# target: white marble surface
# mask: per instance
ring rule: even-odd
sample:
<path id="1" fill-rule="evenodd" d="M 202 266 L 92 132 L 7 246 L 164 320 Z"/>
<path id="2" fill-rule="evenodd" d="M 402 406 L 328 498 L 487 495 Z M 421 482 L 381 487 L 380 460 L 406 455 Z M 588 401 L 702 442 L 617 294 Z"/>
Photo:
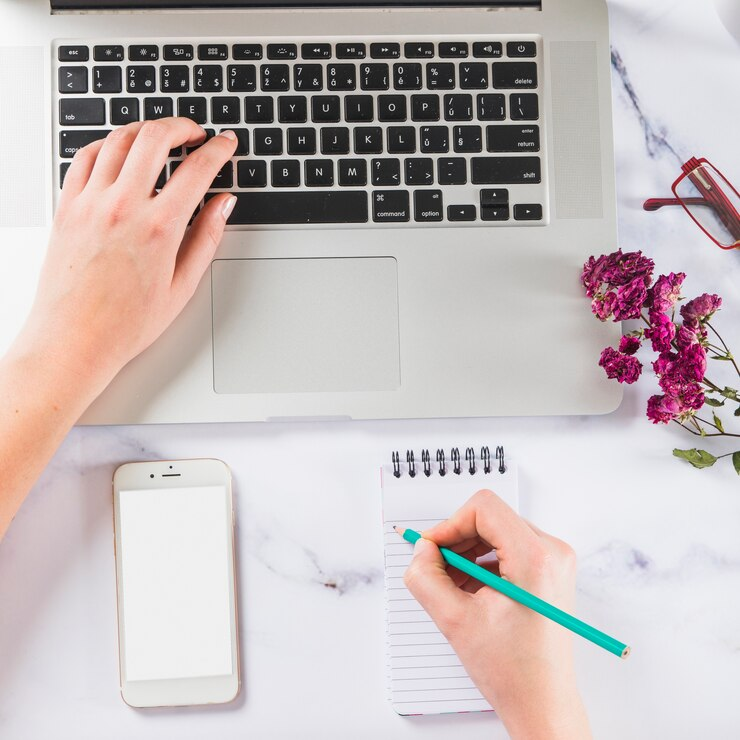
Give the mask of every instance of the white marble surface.
<path id="1" fill-rule="evenodd" d="M 578 615 L 634 645 L 632 657 L 624 663 L 579 640 L 576 650 L 580 680 L 597 738 L 738 738 L 740 725 L 740 481 L 726 461 L 712 470 L 696 471 L 670 457 L 673 446 L 692 446 L 695 439 L 677 429 L 652 427 L 642 414 L 651 383 L 645 381 L 628 390 L 620 411 L 605 417 L 139 427 L 74 429 L 35 488 L 0 548 L 0 736 L 8 740 L 55 738 L 329 738 L 503 738 L 507 734 L 495 716 L 468 715 L 406 719 L 394 715 L 386 700 L 378 467 L 395 448 L 503 443 L 520 461 L 522 510 L 528 517 L 572 543 L 580 556 Z M 118 697 L 110 480 L 115 467 L 126 460 L 218 456 L 232 467 L 235 482 L 244 692 L 235 704 L 213 709 L 134 711 Z M 677 209 L 649 215 L 639 209 L 642 198 L 667 194 L 681 162 L 693 154 L 708 157 L 737 182 L 740 176 L 737 122 L 740 118 L 740 48 L 724 31 L 709 0 L 613 0 L 610 4 L 614 58 L 623 64 L 623 74 L 613 73 L 614 110 L 621 247 L 645 250 L 662 270 L 686 271 L 688 293 L 719 292 L 726 302 L 716 324 L 740 347 L 740 256 L 713 248 Z"/>

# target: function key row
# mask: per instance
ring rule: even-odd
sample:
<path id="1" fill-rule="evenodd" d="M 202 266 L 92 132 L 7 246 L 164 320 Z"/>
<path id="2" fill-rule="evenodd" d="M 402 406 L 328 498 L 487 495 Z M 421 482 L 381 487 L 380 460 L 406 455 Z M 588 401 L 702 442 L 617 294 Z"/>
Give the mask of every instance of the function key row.
<path id="1" fill-rule="evenodd" d="M 299 55 L 299 45 L 294 43 L 270 43 L 266 44 L 235 44 L 230 47 L 226 44 L 167 44 L 162 46 L 162 58 L 166 61 L 182 61 L 201 60 L 258 60 L 266 56 L 270 60 L 288 60 L 297 59 Z M 466 42 L 407 42 L 402 45 L 396 42 L 374 42 L 369 44 L 369 57 L 375 59 L 397 59 L 403 57 L 413 59 L 434 58 L 435 54 L 442 58 L 466 58 L 470 56 L 477 58 L 500 58 L 504 56 L 504 44 L 498 41 L 478 41 L 471 44 Z M 93 60 L 99 62 L 143 61 L 156 61 L 160 59 L 160 47 L 155 44 L 137 44 L 126 47 L 122 45 L 97 45 L 93 47 Z M 300 55 L 302 59 L 328 59 L 334 56 L 339 59 L 365 59 L 368 55 L 368 45 L 364 43 L 338 43 L 334 45 L 334 54 L 330 43 L 317 42 L 300 44 Z M 58 48 L 58 61 L 63 62 L 87 62 L 90 58 L 90 48 L 84 45 L 65 45 Z M 537 46 L 535 41 L 511 41 L 506 43 L 506 56 L 513 58 L 532 58 L 537 56 Z"/>

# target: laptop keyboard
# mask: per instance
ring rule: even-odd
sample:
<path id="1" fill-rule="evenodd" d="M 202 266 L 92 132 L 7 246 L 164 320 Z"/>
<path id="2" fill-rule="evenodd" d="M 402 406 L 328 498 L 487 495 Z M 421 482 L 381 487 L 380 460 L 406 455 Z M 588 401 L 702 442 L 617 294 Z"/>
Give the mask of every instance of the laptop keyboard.
<path id="1" fill-rule="evenodd" d="M 57 82 L 55 140 L 59 188 L 76 150 L 129 122 L 180 115 L 203 125 L 209 137 L 227 128 L 236 131 L 239 149 L 214 180 L 206 198 L 230 190 L 239 198 L 228 223 L 258 228 L 283 225 L 339 224 L 364 226 L 541 225 L 547 222 L 545 136 L 541 107 L 541 38 L 528 36 L 466 39 L 345 41 L 309 39 L 302 42 L 182 43 L 178 41 L 105 44 L 61 41 L 55 48 Z M 156 186 L 161 189 L 188 152 L 173 149 Z"/>

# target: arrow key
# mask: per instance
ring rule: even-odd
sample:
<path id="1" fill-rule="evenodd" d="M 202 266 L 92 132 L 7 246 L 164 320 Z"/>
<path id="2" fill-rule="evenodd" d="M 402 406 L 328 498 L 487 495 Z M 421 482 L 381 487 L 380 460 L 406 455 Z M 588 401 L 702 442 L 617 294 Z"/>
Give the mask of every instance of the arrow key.
<path id="1" fill-rule="evenodd" d="M 539 204 L 518 204 L 514 206 L 514 219 L 520 221 L 537 221 L 542 220 L 542 206 Z"/>
<path id="2" fill-rule="evenodd" d="M 61 66 L 58 71 L 58 84 L 59 92 L 63 94 L 88 93 L 88 72 L 86 67 L 82 66 L 68 67 L 70 66 Z"/>

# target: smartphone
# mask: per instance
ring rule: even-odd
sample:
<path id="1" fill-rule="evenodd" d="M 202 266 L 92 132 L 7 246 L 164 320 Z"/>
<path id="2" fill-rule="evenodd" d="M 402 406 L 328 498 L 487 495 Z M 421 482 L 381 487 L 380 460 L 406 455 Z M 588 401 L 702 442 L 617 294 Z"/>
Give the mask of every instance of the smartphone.
<path id="1" fill-rule="evenodd" d="M 116 565 L 120 682 L 122 699 L 132 707 L 174 706 L 223 703 L 234 700 L 240 689 L 237 629 L 237 593 L 235 579 L 234 519 L 230 471 L 222 461 L 211 459 L 127 463 L 116 469 L 113 480 L 115 561 Z"/>

